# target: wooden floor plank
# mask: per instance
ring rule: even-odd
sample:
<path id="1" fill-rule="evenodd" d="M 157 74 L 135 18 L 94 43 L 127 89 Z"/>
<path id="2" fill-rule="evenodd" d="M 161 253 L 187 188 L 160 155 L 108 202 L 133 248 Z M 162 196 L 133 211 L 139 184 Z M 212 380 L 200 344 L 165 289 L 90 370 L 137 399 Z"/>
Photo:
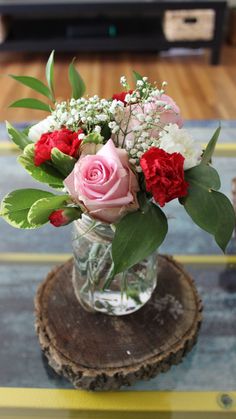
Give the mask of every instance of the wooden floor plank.
<path id="1" fill-rule="evenodd" d="M 173 96 L 181 109 L 184 119 L 236 119 L 236 47 L 225 46 L 223 50 L 221 64 L 217 66 L 211 66 L 208 59 L 210 54 L 206 53 L 202 55 L 178 57 L 163 57 L 156 54 L 130 54 L 126 53 L 116 54 L 78 54 L 78 67 L 87 85 L 87 93 L 91 95 L 96 93 L 105 97 L 110 97 L 115 92 L 120 90 L 119 77 L 124 74 L 130 77 L 133 69 L 149 77 L 152 81 L 156 80 L 160 82 L 164 80 L 168 81 L 169 85 L 167 93 Z M 8 119 L 12 121 L 22 121 L 44 118 L 44 112 L 21 109 L 8 109 L 8 105 L 14 100 L 25 97 L 41 97 L 29 89 L 8 78 L 6 74 L 30 75 L 44 79 L 44 68 L 47 58 L 46 54 L 19 54 L 0 53 L 0 120 Z M 67 69 L 73 54 L 56 54 L 56 64 L 55 76 L 57 89 L 56 91 L 58 100 L 66 98 L 71 94 L 67 78 Z"/>

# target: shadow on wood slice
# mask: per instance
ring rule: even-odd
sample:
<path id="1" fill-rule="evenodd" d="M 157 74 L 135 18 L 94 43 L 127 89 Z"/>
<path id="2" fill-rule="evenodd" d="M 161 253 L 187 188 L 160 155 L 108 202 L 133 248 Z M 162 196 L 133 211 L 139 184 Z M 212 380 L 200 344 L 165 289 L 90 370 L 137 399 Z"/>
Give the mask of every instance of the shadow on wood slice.
<path id="1" fill-rule="evenodd" d="M 102 390 L 117 389 L 124 385 L 130 385 L 141 379 L 147 380 L 155 376 L 159 373 L 167 371 L 173 364 L 178 364 L 184 356 L 195 344 L 202 317 L 202 304 L 192 279 L 177 262 L 168 256 L 158 256 L 158 263 L 159 268 L 157 286 L 149 302 L 135 313 L 119 317 L 110 316 L 99 313 L 89 313 L 82 308 L 75 296 L 72 284 L 72 271 L 73 261 L 71 260 L 51 271 L 38 290 L 35 300 L 36 316 L 36 328 L 42 350 L 48 359 L 50 366 L 58 373 L 69 379 L 75 387 L 92 390 Z"/>

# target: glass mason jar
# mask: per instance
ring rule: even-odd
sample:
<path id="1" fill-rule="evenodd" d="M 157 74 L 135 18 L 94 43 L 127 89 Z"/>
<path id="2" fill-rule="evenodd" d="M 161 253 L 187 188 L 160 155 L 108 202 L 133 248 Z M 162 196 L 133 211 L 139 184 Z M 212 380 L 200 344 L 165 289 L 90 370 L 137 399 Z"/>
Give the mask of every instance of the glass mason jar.
<path id="1" fill-rule="evenodd" d="M 112 273 L 113 265 L 111 251 L 114 232 L 109 224 L 101 223 L 96 222 L 86 215 L 83 214 L 81 219 L 74 222 L 72 239 L 73 239 L 74 266 L 73 271 L 73 284 L 76 296 L 81 304 L 87 311 L 100 312 L 110 315 L 123 315 L 131 313 L 139 309 L 149 300 L 156 285 L 157 275 L 157 252 L 155 252 L 148 257 L 124 272 L 118 274 L 112 279 Z"/>

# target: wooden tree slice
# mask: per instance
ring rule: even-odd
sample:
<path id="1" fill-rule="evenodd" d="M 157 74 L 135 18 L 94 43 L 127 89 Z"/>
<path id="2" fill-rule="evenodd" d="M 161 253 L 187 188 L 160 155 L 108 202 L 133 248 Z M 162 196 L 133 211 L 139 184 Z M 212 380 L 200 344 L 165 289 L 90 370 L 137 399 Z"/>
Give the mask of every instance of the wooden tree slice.
<path id="1" fill-rule="evenodd" d="M 38 290 L 35 301 L 36 313 L 36 328 L 41 346 L 51 366 L 57 373 L 62 374 L 70 380 L 75 387 L 92 390 L 99 390 L 116 389 L 124 385 L 130 385 L 139 379 L 148 379 L 168 370 L 172 365 L 181 362 L 182 358 L 195 344 L 202 317 L 202 304 L 192 280 L 179 264 L 170 257 L 166 256 L 158 256 L 159 269 L 157 286 L 149 302 L 137 312 L 125 316 L 115 317 L 99 313 L 95 314 L 85 311 L 81 306 L 75 296 L 72 284 L 72 268 L 73 264 L 71 260 L 50 272 Z"/>

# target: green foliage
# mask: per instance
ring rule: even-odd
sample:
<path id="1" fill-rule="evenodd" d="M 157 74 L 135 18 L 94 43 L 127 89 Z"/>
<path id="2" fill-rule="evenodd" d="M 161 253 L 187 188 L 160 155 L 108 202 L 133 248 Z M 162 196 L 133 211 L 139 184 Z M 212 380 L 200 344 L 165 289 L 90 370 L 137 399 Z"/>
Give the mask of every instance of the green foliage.
<path id="1" fill-rule="evenodd" d="M 65 154 L 58 149 L 57 148 L 53 148 L 51 152 L 51 158 L 53 165 L 63 176 L 63 177 L 67 177 L 72 171 L 77 160 L 72 157 Z"/>
<path id="2" fill-rule="evenodd" d="M 185 172 L 185 179 L 189 182 L 190 186 L 188 191 L 188 195 L 181 200 L 188 214 L 196 224 L 204 230 L 213 235 L 220 248 L 224 251 L 232 235 L 235 224 L 235 215 L 233 207 L 231 203 L 227 197 L 218 191 L 220 187 L 220 181 L 219 176 L 215 169 L 205 164 L 201 164 Z"/>
<path id="3" fill-rule="evenodd" d="M 30 144 L 29 144 L 24 148 L 23 155 L 26 156 L 31 157 L 29 158 L 34 159 L 35 149 L 35 145 L 36 144 L 32 143 Z"/>
<path id="4" fill-rule="evenodd" d="M 14 108 L 27 108 L 45 111 L 47 112 L 51 112 L 51 110 L 50 106 L 41 101 L 37 99 L 31 98 L 25 98 L 16 101 L 9 105 L 9 107 Z"/>
<path id="5" fill-rule="evenodd" d="M 201 164 L 206 164 L 210 163 L 212 156 L 214 152 L 215 147 L 220 134 L 221 128 L 220 126 L 219 126 L 214 133 L 205 150 L 204 152 L 203 152 Z"/>
<path id="6" fill-rule="evenodd" d="M 101 135 L 104 139 L 106 143 L 111 137 L 111 130 L 108 125 L 108 123 L 106 123 L 102 126 L 101 131 Z"/>
<path id="7" fill-rule="evenodd" d="M 70 200 L 69 195 L 52 195 L 48 197 L 45 197 L 36 201 L 31 207 L 28 213 L 28 220 L 30 224 L 42 225 L 48 222 L 50 214 L 55 210 L 63 208 L 68 202 Z"/>
<path id="8" fill-rule="evenodd" d="M 149 202 L 148 201 L 143 209 L 126 215 L 116 226 L 116 230 L 112 246 L 112 255 L 114 263 L 114 275 L 129 268 L 143 259 L 148 256 L 158 248 L 164 240 L 168 230 L 168 226 L 166 216 L 159 207 Z"/>
<path id="9" fill-rule="evenodd" d="M 76 69 L 74 65 L 74 60 L 73 60 L 69 67 L 69 71 L 68 73 L 69 77 L 69 81 L 72 88 L 72 98 L 77 99 L 78 99 L 84 95 L 86 89 L 85 84 L 82 78 L 79 73 Z"/>
<path id="10" fill-rule="evenodd" d="M 6 127 L 8 134 L 10 138 L 20 149 L 24 150 L 24 149 L 27 145 L 32 143 L 33 142 L 28 139 L 27 135 L 22 132 L 19 131 L 15 128 L 7 121 L 6 122 Z"/>
<path id="11" fill-rule="evenodd" d="M 133 72 L 133 76 L 136 83 L 138 80 L 142 80 L 143 76 L 141 76 L 138 72 L 134 71 Z"/>
<path id="12" fill-rule="evenodd" d="M 98 144 L 102 144 L 103 142 L 103 138 L 99 133 L 95 132 L 92 132 L 86 136 L 83 140 L 83 144 L 91 143 Z"/>
<path id="13" fill-rule="evenodd" d="M 52 196 L 51 192 L 48 192 L 36 189 L 19 189 L 8 194 L 4 198 L 1 205 L 0 214 L 5 220 L 7 222 L 14 227 L 18 228 L 27 229 L 37 228 L 42 224 L 31 224 L 28 220 L 28 213 L 32 205 L 37 201 L 42 198 Z"/>
<path id="14" fill-rule="evenodd" d="M 217 172 L 213 167 L 206 165 L 201 164 L 199 165 L 194 167 L 190 169 L 185 171 L 185 179 L 189 182 L 191 186 L 195 185 L 204 189 L 208 191 L 212 189 L 219 190 L 221 185 L 219 176 Z"/>
<path id="15" fill-rule="evenodd" d="M 51 91 L 44 83 L 37 79 L 33 77 L 27 76 L 20 76 L 10 75 L 10 77 L 22 84 L 43 95 L 48 98 L 48 99 L 53 100 L 53 97 Z"/>
<path id="16" fill-rule="evenodd" d="M 45 73 L 48 86 L 50 90 L 52 98 L 54 99 L 54 50 L 53 50 L 50 55 L 46 65 Z"/>
<path id="17" fill-rule="evenodd" d="M 54 188 L 63 188 L 63 180 L 64 176 L 60 173 L 59 173 L 57 169 L 53 167 L 49 164 L 45 163 L 39 166 L 35 166 L 34 161 L 32 155 L 28 154 L 24 154 L 18 157 L 18 161 L 33 178 L 38 181 L 49 185 Z"/>

